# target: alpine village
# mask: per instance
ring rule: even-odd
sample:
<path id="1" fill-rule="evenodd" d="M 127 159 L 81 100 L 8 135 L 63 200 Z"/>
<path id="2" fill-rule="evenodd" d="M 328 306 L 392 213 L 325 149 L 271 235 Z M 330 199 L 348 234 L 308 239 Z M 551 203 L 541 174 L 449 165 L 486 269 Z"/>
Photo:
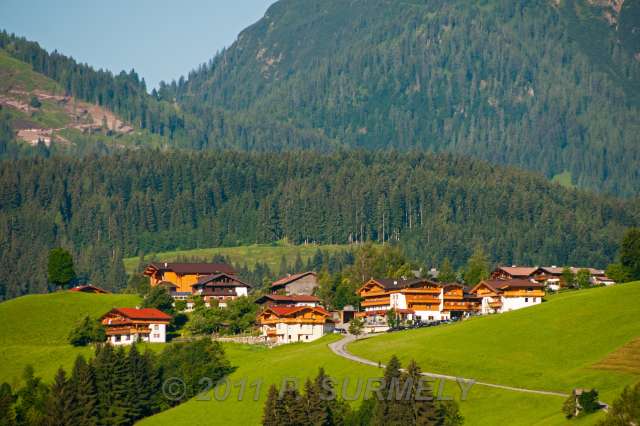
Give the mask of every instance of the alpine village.
<path id="1" fill-rule="evenodd" d="M 640 0 L 296 0 L 80 2 L 0 1 L 0 426 L 170 426 L 179 425 L 348 426 L 640 426 Z"/>

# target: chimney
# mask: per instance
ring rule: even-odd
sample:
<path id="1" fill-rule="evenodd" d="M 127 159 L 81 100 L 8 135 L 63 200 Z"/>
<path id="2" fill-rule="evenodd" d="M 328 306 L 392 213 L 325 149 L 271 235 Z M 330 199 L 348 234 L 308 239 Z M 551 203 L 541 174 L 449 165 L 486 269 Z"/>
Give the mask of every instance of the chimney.
<path id="1" fill-rule="evenodd" d="M 168 263 L 166 261 L 164 264 L 165 269 L 166 268 L 168 267 Z"/>

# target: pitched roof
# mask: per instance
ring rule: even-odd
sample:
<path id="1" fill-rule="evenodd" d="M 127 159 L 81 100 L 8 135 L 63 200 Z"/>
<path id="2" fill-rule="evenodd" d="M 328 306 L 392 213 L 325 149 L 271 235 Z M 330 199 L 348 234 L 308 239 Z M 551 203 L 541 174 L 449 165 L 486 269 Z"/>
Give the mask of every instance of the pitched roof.
<path id="1" fill-rule="evenodd" d="M 277 280 L 270 285 L 273 287 L 278 287 L 285 286 L 290 283 L 309 275 L 317 276 L 316 275 L 316 273 L 311 271 L 307 271 L 307 272 L 300 273 L 286 276 Z"/>
<path id="2" fill-rule="evenodd" d="M 157 309 L 153 308 L 145 308 L 141 309 L 131 308 L 115 308 L 103 316 L 104 317 L 110 313 L 114 313 L 133 320 L 156 320 L 169 321 L 173 318 L 171 316 Z"/>
<path id="3" fill-rule="evenodd" d="M 512 266 L 505 266 L 497 268 L 503 271 L 511 276 L 516 277 L 527 277 L 531 275 L 539 269 L 538 267 Z"/>
<path id="4" fill-rule="evenodd" d="M 529 280 L 521 279 L 510 279 L 508 280 L 492 279 L 482 281 L 471 290 L 471 292 L 475 292 L 476 288 L 484 284 L 485 285 L 494 291 L 499 293 L 509 288 L 542 288 L 545 286 L 542 284 L 537 282 L 533 282 Z"/>
<path id="5" fill-rule="evenodd" d="M 309 295 L 286 295 L 268 294 L 263 296 L 256 300 L 256 303 L 261 304 L 266 303 L 267 300 L 271 300 L 276 302 L 289 303 L 315 303 L 319 302 L 319 298 L 315 296 Z"/>
<path id="6" fill-rule="evenodd" d="M 423 278 L 399 279 L 385 278 L 383 279 L 372 279 L 376 282 L 383 286 L 387 290 L 400 289 L 405 288 L 412 287 L 418 284 L 424 283 L 439 286 L 443 284 L 427 279 Z"/>
<path id="7" fill-rule="evenodd" d="M 288 316 L 303 310 L 311 309 L 320 313 L 327 316 L 330 316 L 330 313 L 323 308 L 318 306 L 314 307 L 302 306 L 271 306 L 264 311 L 271 311 L 279 316 Z"/>
<path id="8" fill-rule="evenodd" d="M 99 287 L 91 285 L 80 285 L 74 287 L 70 289 L 70 291 L 77 292 L 94 293 L 107 294 L 110 292 Z"/>
<path id="9" fill-rule="evenodd" d="M 149 275 L 146 270 L 153 269 L 160 271 L 172 271 L 178 274 L 184 275 L 187 274 L 210 274 L 223 273 L 231 275 L 235 275 L 236 272 L 230 265 L 222 263 L 179 263 L 158 262 L 154 263 L 150 263 L 145 270 L 145 274 Z"/>
<path id="10" fill-rule="evenodd" d="M 251 285 L 242 281 L 236 276 L 232 274 L 220 273 L 204 276 L 199 278 L 196 283 L 192 284 L 191 286 L 201 285 L 205 285 L 211 283 L 211 286 L 228 286 L 228 283 L 220 282 L 213 282 L 221 278 L 225 277 L 234 282 L 235 282 L 235 287 L 240 287 L 242 286 L 251 287 Z"/>

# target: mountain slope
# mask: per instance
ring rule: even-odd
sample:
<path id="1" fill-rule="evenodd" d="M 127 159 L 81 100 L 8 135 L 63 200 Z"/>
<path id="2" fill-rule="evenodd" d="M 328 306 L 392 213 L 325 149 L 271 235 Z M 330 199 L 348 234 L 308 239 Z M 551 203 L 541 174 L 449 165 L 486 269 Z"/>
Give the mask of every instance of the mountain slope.
<path id="1" fill-rule="evenodd" d="M 0 321 L 3 325 L 0 329 L 0 383 L 5 382 L 13 383 L 21 378 L 25 366 L 31 363 L 37 374 L 47 381 L 52 379 L 57 368 L 62 365 L 69 370 L 76 356 L 80 354 L 90 356 L 93 352 L 92 347 L 76 348 L 68 344 L 67 337 L 75 325 L 87 315 L 96 318 L 115 307 L 134 307 L 141 301 L 137 295 L 118 295 L 114 294 L 100 295 L 65 292 L 43 295 L 31 295 L 0 303 Z"/>
<path id="2" fill-rule="evenodd" d="M 305 1 L 281 0 L 272 6 L 261 21 L 242 32 L 233 46 L 193 73 L 175 94 L 183 108 L 208 121 L 209 141 L 224 139 L 227 143 L 254 149 L 295 148 L 301 142 L 294 138 L 267 138 L 257 129 L 269 122 L 269 128 L 286 126 L 311 135 L 308 146 L 358 146 L 370 148 L 424 148 L 437 151 L 446 150 L 537 170 L 549 177 L 569 171 L 577 185 L 625 195 L 635 194 L 640 186 L 639 109 L 640 60 L 632 17 L 637 14 L 639 0 L 626 0 L 620 11 L 607 2 L 527 0 L 520 3 L 506 0 L 481 1 L 323 0 Z M 224 117 L 230 117 L 249 134 L 231 140 Z M 607 13 L 614 14 L 615 23 L 609 23 Z"/>

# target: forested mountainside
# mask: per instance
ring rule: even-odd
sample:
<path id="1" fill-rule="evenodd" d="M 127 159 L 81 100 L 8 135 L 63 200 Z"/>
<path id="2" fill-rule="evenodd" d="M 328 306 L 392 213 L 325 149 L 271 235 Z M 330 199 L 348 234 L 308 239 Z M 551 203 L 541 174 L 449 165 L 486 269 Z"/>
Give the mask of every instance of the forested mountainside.
<path id="1" fill-rule="evenodd" d="M 278 0 L 261 20 L 241 33 L 235 44 L 175 86 L 163 86 L 164 97 L 176 97 L 183 109 L 204 120 L 202 146 L 228 146 L 260 150 L 339 146 L 406 149 L 414 148 L 461 153 L 497 163 L 517 165 L 540 172 L 549 177 L 568 171 L 578 186 L 625 195 L 636 194 L 640 184 L 640 0 L 489 0 L 474 2 L 466 0 Z"/>
<path id="2" fill-rule="evenodd" d="M 549 178 L 561 175 L 580 187 L 621 195 L 638 195 L 640 177 L 640 0 L 485 0 L 477 3 L 463 0 L 279 0 L 269 9 L 264 18 L 241 33 L 236 43 L 185 78 L 148 92 L 144 81 L 133 71 L 116 75 L 80 63 L 57 52 L 48 53 L 36 43 L 1 32 L 0 49 L 58 83 L 69 96 L 110 109 L 128 123 L 161 138 L 151 145 L 195 149 L 233 149 L 264 151 L 312 149 L 322 152 L 350 147 L 447 151 L 534 170 Z M 142 137 L 134 145 L 150 145 Z"/>
<path id="3" fill-rule="evenodd" d="M 0 294 L 6 298 L 46 290 L 46 257 L 49 249 L 61 244 L 73 250 L 79 274 L 89 276 L 93 283 L 111 288 L 124 284 L 122 257 L 177 248 L 189 248 L 276 241 L 287 237 L 291 242 L 345 243 L 359 241 L 399 242 L 411 258 L 425 265 L 439 264 L 446 255 L 458 266 L 464 262 L 479 243 L 495 262 L 510 263 L 604 265 L 614 258 L 624 227 L 640 225 L 640 207 L 637 203 L 565 189 L 533 174 L 443 154 L 377 152 L 352 150 L 323 155 L 315 153 L 195 153 L 142 150 L 107 156 L 32 158 L 0 163 L 0 255 L 4 266 L 0 270 Z"/>

